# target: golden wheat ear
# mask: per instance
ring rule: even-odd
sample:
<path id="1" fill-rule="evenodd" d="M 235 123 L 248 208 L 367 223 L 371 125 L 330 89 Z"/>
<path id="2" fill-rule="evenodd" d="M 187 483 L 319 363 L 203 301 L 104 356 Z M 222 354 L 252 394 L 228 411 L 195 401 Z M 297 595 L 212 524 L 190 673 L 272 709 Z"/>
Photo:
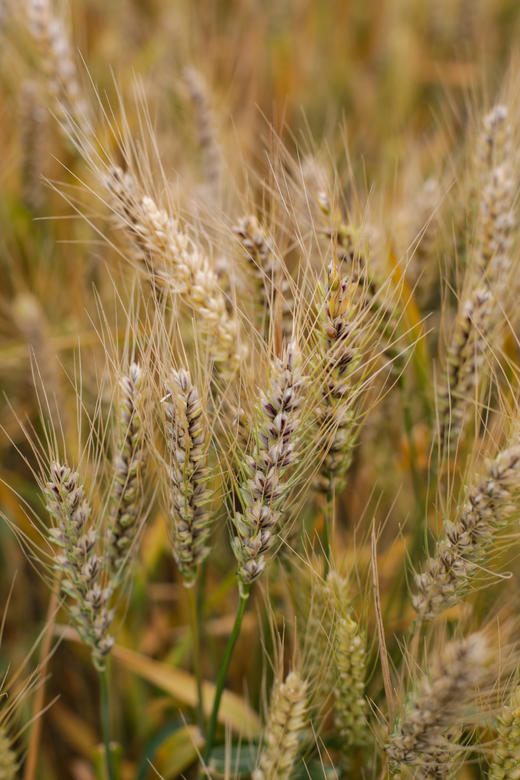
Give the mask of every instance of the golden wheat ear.
<path id="1" fill-rule="evenodd" d="M 288 780 L 292 771 L 298 755 L 300 733 L 308 725 L 308 707 L 307 696 L 308 684 L 297 669 L 288 672 L 287 677 L 278 679 L 274 684 L 270 702 L 268 718 L 262 737 L 262 746 L 256 769 L 252 774 L 253 780 Z"/>
<path id="2" fill-rule="evenodd" d="M 399 775 L 413 768 L 419 777 L 449 777 L 460 752 L 457 738 L 466 724 L 473 722 L 480 698 L 495 681 L 492 669 L 490 673 L 493 650 L 484 634 L 475 633 L 462 640 L 453 640 L 446 645 L 429 660 L 429 670 L 418 682 L 416 689 L 409 694 L 408 701 L 399 715 L 395 728 L 386 747 L 392 774 Z"/>
<path id="3" fill-rule="evenodd" d="M 164 388 L 166 393 L 162 403 L 162 421 L 166 448 L 165 473 L 165 491 L 169 508 L 169 535 L 173 555 L 186 585 L 193 585 L 197 575 L 198 568 L 210 552 L 208 543 L 212 525 L 213 515 L 211 508 L 211 472 L 208 465 L 208 452 L 210 437 L 199 392 L 186 369 L 171 372 Z"/>

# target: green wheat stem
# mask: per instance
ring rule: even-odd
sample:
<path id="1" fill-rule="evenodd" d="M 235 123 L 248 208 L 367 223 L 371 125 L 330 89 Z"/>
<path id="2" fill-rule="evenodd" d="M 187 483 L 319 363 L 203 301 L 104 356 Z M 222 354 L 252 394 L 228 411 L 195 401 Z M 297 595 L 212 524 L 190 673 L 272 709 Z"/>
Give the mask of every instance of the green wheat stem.
<path id="1" fill-rule="evenodd" d="M 324 560 L 324 577 L 326 578 L 329 572 L 330 566 L 330 560 L 331 540 L 333 532 L 335 499 L 334 490 L 332 483 L 330 480 L 327 490 L 324 512 L 324 520 L 322 538 L 322 545 Z"/>
<path id="2" fill-rule="evenodd" d="M 242 621 L 244 616 L 250 590 L 250 586 L 242 585 L 240 595 L 239 605 L 232 630 L 226 647 L 217 678 L 215 696 L 207 730 L 205 751 L 203 762 L 207 765 L 212 749 L 215 735 L 220 704 L 226 678 L 232 656 L 241 628 Z"/>
<path id="3" fill-rule="evenodd" d="M 201 647 L 200 614 L 198 607 L 199 603 L 198 595 L 196 591 L 199 586 L 200 571 L 193 587 L 186 588 L 189 605 L 192 638 L 193 658 L 193 667 L 196 680 L 197 692 L 197 715 L 199 727 L 203 734 L 205 725 L 204 721 L 203 698 L 202 680 Z"/>
<path id="4" fill-rule="evenodd" d="M 100 688 L 100 715 L 105 755 L 106 769 L 108 780 L 115 780 L 115 772 L 113 762 L 111 746 L 110 708 L 110 689 L 107 668 L 98 669 Z"/>

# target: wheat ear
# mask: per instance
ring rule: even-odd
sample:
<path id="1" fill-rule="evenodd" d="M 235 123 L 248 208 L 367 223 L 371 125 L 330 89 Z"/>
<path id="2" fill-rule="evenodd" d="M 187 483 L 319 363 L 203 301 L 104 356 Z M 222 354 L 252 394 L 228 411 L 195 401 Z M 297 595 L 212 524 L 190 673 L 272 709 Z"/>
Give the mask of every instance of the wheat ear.
<path id="1" fill-rule="evenodd" d="M 79 131 L 84 135 L 90 133 L 92 128 L 88 105 L 83 96 L 71 51 L 71 46 L 61 21 L 53 12 L 50 0 L 27 0 L 26 8 L 29 30 L 38 48 L 42 67 L 47 77 L 49 90 L 54 101 L 58 118 L 74 139 Z"/>
<path id="2" fill-rule="evenodd" d="M 0 780 L 14 780 L 16 779 L 19 766 L 18 758 L 12 746 L 12 742 L 4 725 L 0 725 Z"/>
<path id="3" fill-rule="evenodd" d="M 282 357 L 273 359 L 271 370 L 271 385 L 269 391 L 261 394 L 261 402 L 257 415 L 256 435 L 252 437 L 257 446 L 249 455 L 245 476 L 238 488 L 243 511 L 236 513 L 233 522 L 237 533 L 231 543 L 239 564 L 238 575 L 241 584 L 248 586 L 259 577 L 265 567 L 265 556 L 275 543 L 283 512 L 287 508 L 282 506 L 288 495 L 289 485 L 286 476 L 287 468 L 296 463 L 298 458 L 300 411 L 306 379 L 302 372 L 300 352 L 295 342 L 290 342 L 284 350 Z"/>
<path id="4" fill-rule="evenodd" d="M 454 452 L 467 418 L 471 403 L 482 382 L 484 361 L 489 341 L 498 322 L 499 305 L 507 285 L 507 276 L 511 263 L 508 253 L 512 223 L 513 181 L 507 167 L 511 164 L 511 149 L 508 140 L 510 132 L 507 123 L 507 110 L 502 106 L 498 106 L 486 117 L 480 145 L 481 191 L 479 207 L 478 238 L 477 246 L 472 255 L 467 273 L 467 293 L 460 305 L 446 357 L 445 380 L 438 393 L 439 441 L 441 448 Z"/>
<path id="5" fill-rule="evenodd" d="M 431 671 L 421 679 L 416 690 L 412 695 L 400 716 L 395 730 L 386 749 L 392 771 L 395 775 L 408 767 L 415 767 L 415 777 L 425 778 L 448 777 L 450 767 L 457 753 L 457 746 L 450 743 L 450 733 L 459 731 L 471 716 L 479 695 L 478 688 L 487 680 L 490 660 L 490 649 L 483 634 L 474 634 L 462 640 L 449 642 L 431 661 Z"/>
<path id="6" fill-rule="evenodd" d="M 119 422 L 120 434 L 117 451 L 114 457 L 114 471 L 108 555 L 111 569 L 114 575 L 119 575 L 124 568 L 138 533 L 142 507 L 145 454 L 143 426 L 143 372 L 138 364 L 132 363 L 127 374 L 123 375 L 120 380 Z"/>
<path id="7" fill-rule="evenodd" d="M 263 733 L 263 745 L 257 767 L 252 774 L 252 780 L 287 780 L 290 776 L 298 754 L 299 737 L 307 722 L 307 683 L 297 671 L 291 671 L 283 681 L 279 681 L 275 684 L 271 699 L 268 720 Z"/>
<path id="8" fill-rule="evenodd" d="M 84 487 L 80 484 L 78 474 L 66 466 L 53 462 L 50 471 L 50 478 L 46 487 L 47 507 L 54 524 L 49 531 L 49 540 L 59 551 L 55 558 L 54 568 L 61 576 L 61 591 L 73 601 L 70 611 L 82 640 L 91 648 L 94 662 L 99 669 L 104 669 L 106 655 L 111 651 L 114 639 L 108 634 L 114 613 L 109 607 L 112 591 L 111 587 L 107 586 L 102 557 L 96 554 L 97 531 L 89 521 L 91 509 L 85 497 Z"/>
<path id="9" fill-rule="evenodd" d="M 225 297 L 219 286 L 218 279 L 206 256 L 183 230 L 178 222 L 157 206 L 151 198 L 140 193 L 132 176 L 118 168 L 113 168 L 106 182 L 112 197 L 112 205 L 121 225 L 130 237 L 136 258 L 155 284 L 176 295 L 192 309 L 198 324 L 207 340 L 210 353 L 221 375 L 227 379 L 235 375 L 245 355 L 245 347 L 240 340 L 240 330 L 237 318 L 228 313 Z"/>
<path id="10" fill-rule="evenodd" d="M 489 780 L 520 780 L 520 689 L 516 688 L 511 698 L 504 708 L 498 723 L 498 735 L 488 773 Z"/>
<path id="11" fill-rule="evenodd" d="M 420 618 L 432 619 L 446 608 L 458 602 L 466 592 L 472 579 L 493 549 L 497 533 L 508 521 L 514 508 L 511 503 L 518 493 L 520 472 L 520 445 L 514 445 L 498 453 L 497 457 L 487 464 L 484 478 L 466 491 L 466 498 L 454 522 L 447 526 L 444 537 L 437 543 L 433 556 L 428 559 L 423 572 L 416 576 L 417 593 L 413 598 L 414 606 Z"/>
<path id="12" fill-rule="evenodd" d="M 170 507 L 170 539 L 174 558 L 187 586 L 194 584 L 198 568 L 209 552 L 208 539 L 211 529 L 212 512 L 210 507 L 211 493 L 209 486 L 210 471 L 207 464 L 209 436 L 204 419 L 203 410 L 198 391 L 186 370 L 173 371 L 167 389 L 167 395 L 163 407 L 168 471 L 167 490 Z"/>
<path id="13" fill-rule="evenodd" d="M 183 79 L 195 111 L 195 118 L 198 142 L 202 158 L 205 181 L 211 194 L 216 201 L 219 197 L 221 180 L 221 159 L 222 155 L 219 142 L 215 119 L 210 102 L 207 85 L 201 73 L 193 67 L 186 67 L 183 72 Z"/>

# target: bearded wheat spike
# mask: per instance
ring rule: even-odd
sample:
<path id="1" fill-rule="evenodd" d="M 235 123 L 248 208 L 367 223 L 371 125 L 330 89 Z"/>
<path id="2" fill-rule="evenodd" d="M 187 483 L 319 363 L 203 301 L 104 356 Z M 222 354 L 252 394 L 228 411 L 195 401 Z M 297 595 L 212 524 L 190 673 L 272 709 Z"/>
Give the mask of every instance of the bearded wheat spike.
<path id="1" fill-rule="evenodd" d="M 353 278 L 342 278 L 335 260 L 329 267 L 320 346 L 320 359 L 324 373 L 324 382 L 322 402 L 317 411 L 317 418 L 323 441 L 323 448 L 327 453 L 321 465 L 316 485 L 321 491 L 331 494 L 340 484 L 351 463 L 356 437 L 355 425 L 356 419 L 354 404 L 357 394 L 353 375 L 360 362 L 360 345 L 354 313 L 356 306 L 352 299 L 357 285 Z"/>
<path id="2" fill-rule="evenodd" d="M 474 715 L 473 711 L 477 706 L 480 687 L 488 681 L 489 671 L 490 649 L 483 634 L 473 634 L 462 640 L 449 642 L 436 657 L 432 658 L 431 673 L 421 679 L 416 691 L 411 697 L 403 712 L 386 748 L 392 773 L 398 774 L 408 767 L 415 767 L 414 777 L 427 778 L 446 778 L 457 754 L 457 745 L 449 741 Z"/>
<path id="3" fill-rule="evenodd" d="M 258 761 L 258 765 L 252 774 L 252 780 L 288 780 L 298 755 L 299 736 L 307 723 L 307 683 L 297 671 L 291 671 L 284 680 L 275 684 L 271 700 L 268 720 L 263 735 L 263 747 Z"/>
<path id="4" fill-rule="evenodd" d="M 109 548 L 109 559 L 112 572 L 117 576 L 121 573 L 129 559 L 129 554 L 138 534 L 143 498 L 142 491 L 145 454 L 144 449 L 144 436 L 142 423 L 143 407 L 143 372 L 138 364 L 132 363 L 127 374 L 122 376 L 120 382 L 121 395 L 119 408 L 120 420 L 120 436 L 118 450 L 114 458 L 114 476 L 110 525 Z"/>
<path id="5" fill-rule="evenodd" d="M 274 249 L 254 214 L 241 218 L 233 229 L 240 241 L 253 272 L 258 290 L 258 301 L 260 310 L 268 315 L 265 325 L 268 331 L 271 318 L 276 323 L 280 322 L 282 335 L 286 339 L 290 338 L 292 331 L 293 317 L 288 280 L 282 276 L 282 260 L 276 256 Z"/>
<path id="6" fill-rule="evenodd" d="M 513 218 L 512 214 L 514 191 L 514 183 L 509 171 L 511 167 L 510 131 L 507 121 L 507 108 L 498 105 L 486 118 L 480 145 L 481 178 L 477 245 L 468 270 L 469 290 L 466 298 L 461 304 L 446 358 L 446 379 L 438 394 L 439 419 L 440 423 L 439 437 L 440 447 L 453 454 L 467 418 L 471 402 L 482 380 L 482 369 L 488 340 L 498 324 L 499 304 L 507 286 L 508 272 L 512 264 L 508 254 Z"/>
<path id="7" fill-rule="evenodd" d="M 111 650 L 114 640 L 108 633 L 113 617 L 113 611 L 108 608 L 113 589 L 106 586 L 102 559 L 95 552 L 98 532 L 89 522 L 91 511 L 77 473 L 66 466 L 53 462 L 50 471 L 50 479 L 46 487 L 47 508 L 55 525 L 49 531 L 49 542 L 61 551 L 55 558 L 54 568 L 61 576 L 61 590 L 73 603 L 70 611 L 82 640 L 91 648 L 94 662 L 101 670 L 105 663 L 105 657 Z"/>
<path id="8" fill-rule="evenodd" d="M 11 740 L 4 725 L 0 725 L 0 780 L 16 780 L 19 764 L 16 754 L 13 749 Z"/>
<path id="9" fill-rule="evenodd" d="M 520 688 L 517 687 L 508 703 L 504 708 L 498 723 L 498 735 L 488 773 L 489 780 L 520 780 Z"/>
<path id="10" fill-rule="evenodd" d="M 269 391 L 261 394 L 257 425 L 256 450 L 249 456 L 246 471 L 247 479 L 238 487 L 243 511 L 236 514 L 233 520 L 236 532 L 231 544 L 239 564 L 238 575 L 241 585 L 248 586 L 259 577 L 265 567 L 265 555 L 275 543 L 283 512 L 282 505 L 288 494 L 289 486 L 285 478 L 288 467 L 298 462 L 300 408 L 303 398 L 302 392 L 306 379 L 302 373 L 300 352 L 295 342 L 290 342 L 285 349 L 281 359 L 275 358 L 271 367 L 271 386 Z"/>
<path id="11" fill-rule="evenodd" d="M 26 8 L 30 33 L 38 47 L 42 66 L 46 74 L 51 95 L 55 102 L 58 117 L 72 137 L 76 137 L 78 129 L 83 135 L 93 131 L 87 103 L 83 97 L 71 51 L 70 44 L 62 23 L 53 13 L 50 0 L 27 0 Z"/>
<path id="12" fill-rule="evenodd" d="M 417 593 L 413 598 L 414 607 L 421 618 L 432 619 L 449 606 L 456 604 L 467 590 L 473 577 L 494 546 L 496 534 L 507 522 L 513 509 L 512 502 L 519 490 L 520 464 L 520 445 L 515 445 L 502 451 L 487 466 L 484 479 L 468 490 L 466 499 L 455 521 L 447 527 L 444 537 L 437 543 L 435 554 L 427 561 L 424 572 L 416 576 Z"/>
<path id="13" fill-rule="evenodd" d="M 456 446 L 466 418 L 469 403 L 474 396 L 481 376 L 481 371 L 487 350 L 487 341 L 494 301 L 490 291 L 485 287 L 478 287 L 465 303 L 460 311 L 455 324 L 452 338 L 447 357 L 446 373 L 447 377 L 446 383 L 439 393 L 440 442 L 442 447 L 448 446 L 451 452 Z"/>
<path id="14" fill-rule="evenodd" d="M 208 437 L 201 404 L 197 389 L 193 384 L 187 371 L 172 372 L 171 384 L 168 388 L 169 401 L 164 406 L 164 412 L 168 458 L 168 488 L 171 517 L 170 537 L 174 557 L 187 586 L 194 584 L 198 568 L 209 552 L 208 540 L 212 518 L 210 508 L 211 492 L 208 487 L 210 473 L 207 465 Z"/>
<path id="15" fill-rule="evenodd" d="M 207 340 L 211 356 L 223 378 L 228 379 L 233 377 L 245 355 L 245 346 L 240 343 L 239 323 L 237 319 L 228 313 L 224 295 L 219 286 L 218 279 L 207 258 L 182 229 L 178 222 L 157 206 L 150 197 L 139 194 L 134 180 L 131 175 L 118 168 L 113 168 L 106 183 L 112 195 L 113 208 L 122 226 L 130 235 L 138 260 L 155 284 L 178 296 L 193 310 L 199 325 Z"/>
<path id="16" fill-rule="evenodd" d="M 367 702 L 365 696 L 366 660 L 366 636 L 351 614 L 348 581 L 332 570 L 327 577 L 325 586 L 329 603 L 333 611 L 332 638 L 333 649 L 332 666 L 332 677 L 334 694 L 335 724 L 343 741 L 343 747 L 362 744 L 366 735 L 367 725 Z"/>

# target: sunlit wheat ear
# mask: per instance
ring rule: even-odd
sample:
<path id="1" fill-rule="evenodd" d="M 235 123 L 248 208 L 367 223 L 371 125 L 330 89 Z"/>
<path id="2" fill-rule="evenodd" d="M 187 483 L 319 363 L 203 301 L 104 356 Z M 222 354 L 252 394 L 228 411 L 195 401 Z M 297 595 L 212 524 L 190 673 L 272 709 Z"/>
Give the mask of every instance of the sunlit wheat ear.
<path id="1" fill-rule="evenodd" d="M 499 276 L 509 270 L 510 260 L 508 256 L 510 245 L 510 235 L 514 222 L 512 210 L 515 184 L 512 171 L 514 160 L 511 143 L 511 129 L 508 119 L 508 111 L 505 106 L 497 105 L 485 119 L 479 153 L 481 188 L 479 208 L 479 217 L 477 249 L 475 265 L 475 275 L 481 276 L 487 273 L 491 281 L 504 282 Z"/>
<path id="2" fill-rule="evenodd" d="M 177 296 L 192 310 L 197 326 L 206 338 L 209 352 L 221 376 L 227 380 L 235 375 L 246 353 L 245 344 L 241 341 L 239 323 L 235 315 L 228 312 L 225 298 L 219 286 L 218 279 L 207 257 L 184 231 L 178 222 L 157 206 L 151 198 L 140 192 L 133 177 L 119 168 L 113 168 L 105 182 L 112 196 L 112 206 L 121 226 L 130 238 L 136 260 L 149 275 L 154 284 Z"/>
<path id="3" fill-rule="evenodd" d="M 221 183 L 221 161 L 222 157 L 215 120 L 212 109 L 207 85 L 201 73 L 193 67 L 186 67 L 183 71 L 183 79 L 194 108 L 198 143 L 201 152 L 204 176 L 210 194 L 215 200 L 219 199 Z"/>
<path id="4" fill-rule="evenodd" d="M 19 766 L 19 763 L 16 754 L 12 748 L 12 744 L 6 729 L 0 725 L 0 780 L 15 780 Z"/>
<path id="5" fill-rule="evenodd" d="M 308 685 L 297 670 L 293 670 L 286 676 L 285 680 L 279 679 L 274 685 L 270 703 L 268 719 L 262 737 L 262 747 L 257 766 L 252 775 L 253 780 L 287 780 L 290 776 L 298 755 L 299 739 L 302 732 L 308 724 L 308 712 L 307 695 Z"/>
<path id="6" fill-rule="evenodd" d="M 232 546 L 239 565 L 238 576 L 241 584 L 248 586 L 260 576 L 266 565 L 266 555 L 276 542 L 287 508 L 286 503 L 289 491 L 288 468 L 297 465 L 300 457 L 300 409 L 306 390 L 307 377 L 303 374 L 301 356 L 296 341 L 287 345 L 280 359 L 274 358 L 271 364 L 269 389 L 261 393 L 261 399 L 257 411 L 251 448 L 247 454 L 247 461 L 238 488 L 242 509 L 232 519 L 237 534 L 232 541 Z"/>
<path id="7" fill-rule="evenodd" d="M 420 618 L 432 619 L 446 608 L 457 603 L 465 594 L 476 576 L 496 547 L 498 533 L 507 524 L 515 510 L 514 502 L 520 492 L 520 445 L 514 445 L 498 453 L 497 457 L 488 463 L 483 479 L 467 489 L 465 499 L 454 520 L 446 528 L 444 537 L 437 543 L 434 554 L 427 561 L 423 572 L 416 576 L 416 593 L 413 598 L 413 604 Z"/>
<path id="8" fill-rule="evenodd" d="M 439 390 L 438 403 L 440 426 L 440 443 L 442 447 L 447 446 L 451 452 L 456 447 L 468 413 L 468 406 L 475 398 L 475 394 L 488 351 L 488 340 L 492 311 L 496 304 L 491 293 L 487 287 L 481 286 L 474 290 L 470 298 L 465 301 L 457 316 L 446 361 L 446 385 Z"/>
<path id="9" fill-rule="evenodd" d="M 290 305 L 290 293 L 288 281 L 283 275 L 282 259 L 277 255 L 274 248 L 254 215 L 249 215 L 239 220 L 233 229 L 240 241 L 253 273 L 257 287 L 259 311 L 265 319 L 265 329 L 268 334 L 270 322 L 280 323 L 283 336 L 289 338 L 292 331 L 292 313 Z"/>
<path id="10" fill-rule="evenodd" d="M 315 352 L 315 365 L 322 388 L 322 397 L 316 412 L 319 430 L 320 446 L 325 453 L 316 482 L 316 487 L 325 493 L 331 494 L 342 487 L 346 473 L 350 465 L 356 440 L 361 400 L 360 386 L 363 381 L 364 370 L 362 364 L 370 354 L 369 346 L 372 324 L 362 311 L 364 294 L 356 273 L 341 274 L 336 257 L 328 267 L 326 287 L 323 292 L 324 305 L 321 311 L 320 331 Z"/>
<path id="11" fill-rule="evenodd" d="M 88 105 L 83 96 L 71 51 L 71 46 L 61 20 L 53 12 L 51 0 L 25 0 L 28 28 L 37 47 L 41 67 L 45 74 L 50 94 L 54 102 L 54 109 L 58 119 L 73 139 L 79 130 L 84 137 L 93 129 Z"/>
<path id="12" fill-rule="evenodd" d="M 211 475 L 208 465 L 209 435 L 198 391 L 186 370 L 173 371 L 166 389 L 167 394 L 162 404 L 166 450 L 167 481 L 166 491 L 170 509 L 169 529 L 172 552 L 187 587 L 194 583 L 198 568 L 210 551 L 208 543 L 212 520 L 210 479 Z"/>
<path id="13" fill-rule="evenodd" d="M 115 576 L 121 574 L 129 559 L 140 528 L 143 504 L 143 485 L 146 454 L 143 427 L 144 402 L 143 371 L 137 363 L 132 363 L 127 373 L 120 378 L 119 417 L 119 435 L 118 448 L 113 460 L 114 477 L 111 498 L 110 525 L 108 553 L 111 570 Z"/>
<path id="14" fill-rule="evenodd" d="M 328 599 L 333 615 L 331 640 L 333 652 L 332 656 L 335 724 L 342 741 L 343 750 L 352 745 L 362 745 L 367 735 L 367 702 L 365 696 L 365 687 L 367 656 L 367 643 L 365 633 L 356 621 L 350 608 L 350 590 L 347 580 L 341 577 L 336 572 L 330 571 L 325 584 Z"/>
<path id="15" fill-rule="evenodd" d="M 90 520 L 91 511 L 77 473 L 64 465 L 52 462 L 46 489 L 47 508 L 54 524 L 48 532 L 49 541 L 57 551 L 53 566 L 60 577 L 61 592 L 69 601 L 69 610 L 82 639 L 91 649 L 94 663 L 100 670 L 104 667 L 106 655 L 110 652 L 114 641 L 109 632 L 114 613 L 109 607 L 112 590 L 104 569 L 103 560 L 96 552 L 98 532 Z"/>
<path id="16" fill-rule="evenodd" d="M 305 650 L 307 677 L 311 681 L 313 692 L 311 703 L 314 716 L 325 714 L 327 702 L 333 704 L 335 725 L 341 738 L 340 749 L 346 758 L 349 747 L 365 743 L 367 734 L 367 702 L 365 698 L 365 686 L 367 654 L 365 633 L 355 619 L 352 607 L 352 593 L 347 580 L 332 569 L 324 580 L 309 569 L 312 577 L 311 590 L 304 583 L 299 585 L 303 609 L 306 613 L 301 633 L 305 638 Z"/>
<path id="17" fill-rule="evenodd" d="M 493 333 L 500 321 L 500 312 L 508 282 L 508 275 L 511 265 L 509 254 L 513 212 L 514 183 L 511 173 L 512 160 L 509 128 L 507 124 L 507 108 L 498 105 L 484 120 L 484 129 L 480 144 L 480 164 L 479 217 L 477 227 L 477 244 L 471 255 L 466 275 L 465 288 L 446 355 L 445 380 L 438 392 L 439 445 L 449 453 L 455 451 L 470 411 L 483 381 L 486 356 L 489 352 Z"/>
<path id="18" fill-rule="evenodd" d="M 507 704 L 505 705 L 498 722 L 498 733 L 496 742 L 494 746 L 488 774 L 489 780 L 520 780 L 520 690 L 517 686 Z"/>
<path id="19" fill-rule="evenodd" d="M 445 645 L 434 657 L 428 659 L 428 672 L 419 680 L 415 690 L 410 693 L 407 703 L 399 715 L 395 729 L 386 748 L 392 773 L 399 774 L 412 767 L 415 771 L 414 777 L 428 778 L 447 777 L 457 756 L 457 744 L 450 740 L 450 735 L 458 734 L 464 726 L 474 722 L 483 688 L 490 683 L 489 671 L 492 655 L 488 640 L 481 634 L 473 634 L 462 640 L 454 640 Z"/>

